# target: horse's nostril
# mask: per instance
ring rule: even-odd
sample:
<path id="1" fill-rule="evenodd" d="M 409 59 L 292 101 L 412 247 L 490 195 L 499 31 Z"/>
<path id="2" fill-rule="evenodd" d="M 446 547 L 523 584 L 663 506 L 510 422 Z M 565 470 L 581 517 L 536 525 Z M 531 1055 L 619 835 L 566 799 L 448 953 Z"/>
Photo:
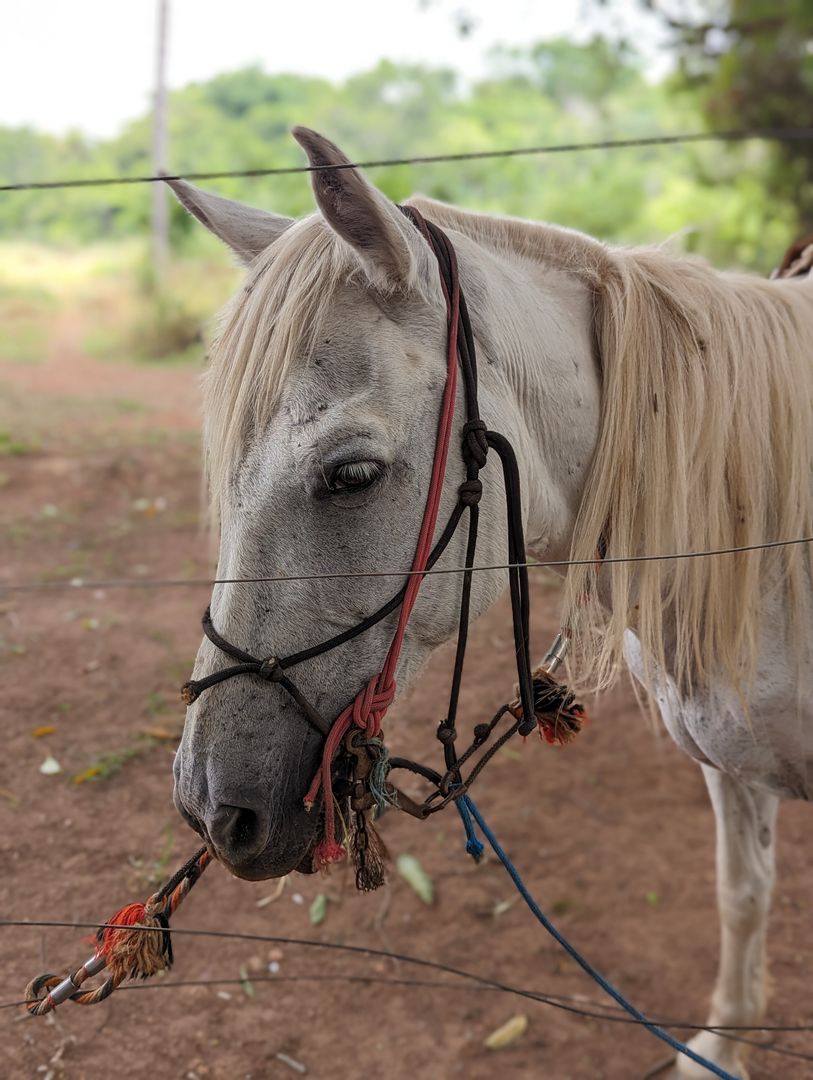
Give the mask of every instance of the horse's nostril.
<path id="1" fill-rule="evenodd" d="M 228 862 L 238 864 L 248 861 L 257 855 L 265 848 L 268 834 L 267 822 L 251 808 L 221 804 L 207 821 L 208 832 L 213 844 Z"/>
<path id="2" fill-rule="evenodd" d="M 232 830 L 235 841 L 238 846 L 243 846 L 250 845 L 253 837 L 257 831 L 258 821 L 256 814 L 251 810 L 244 808 L 231 808 L 236 811 L 233 822 Z"/>

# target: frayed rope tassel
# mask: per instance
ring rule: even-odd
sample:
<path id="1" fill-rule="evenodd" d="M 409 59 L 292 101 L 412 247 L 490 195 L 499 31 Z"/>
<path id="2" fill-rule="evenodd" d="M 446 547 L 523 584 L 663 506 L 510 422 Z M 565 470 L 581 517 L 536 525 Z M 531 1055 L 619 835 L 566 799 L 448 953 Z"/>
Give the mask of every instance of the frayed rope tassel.
<path id="1" fill-rule="evenodd" d="M 351 834 L 350 846 L 355 874 L 355 881 L 357 889 L 362 892 L 372 891 L 382 886 L 386 879 L 386 862 L 389 858 L 389 852 L 373 821 L 373 810 L 356 812 L 355 825 Z"/>
<path id="2" fill-rule="evenodd" d="M 534 712 L 540 735 L 548 744 L 562 746 L 571 742 L 580 731 L 584 723 L 588 721 L 587 710 L 580 704 L 576 702 L 575 695 L 565 684 L 558 683 L 545 668 L 538 668 L 532 674 L 532 682 L 534 705 Z M 516 700 L 508 707 L 516 719 L 522 718 L 522 706 L 520 700 Z"/>
<path id="3" fill-rule="evenodd" d="M 83 1005 L 96 1004 L 105 999 L 126 979 L 148 978 L 171 967 L 173 959 L 169 919 L 213 859 L 206 848 L 200 848 L 162 888 L 143 903 L 131 903 L 119 910 L 96 934 L 97 949 L 93 956 L 67 978 L 48 974 L 40 975 L 29 983 L 25 990 L 26 1007 L 31 1015 L 44 1015 L 66 1000 Z M 109 973 L 104 982 L 95 989 L 82 991 L 84 981 L 106 969 Z"/>

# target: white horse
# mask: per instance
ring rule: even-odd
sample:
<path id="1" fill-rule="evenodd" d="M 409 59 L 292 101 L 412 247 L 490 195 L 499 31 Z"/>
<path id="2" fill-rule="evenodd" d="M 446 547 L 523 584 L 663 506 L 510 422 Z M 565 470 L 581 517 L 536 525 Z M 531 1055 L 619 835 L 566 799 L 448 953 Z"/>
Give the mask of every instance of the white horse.
<path id="1" fill-rule="evenodd" d="M 702 262 L 651 249 L 625 250 L 549 225 L 470 213 L 421 198 L 411 203 L 448 233 L 456 249 L 480 355 L 480 408 L 489 425 L 508 436 L 519 455 L 527 546 L 536 558 L 592 560 L 602 539 L 608 561 L 571 570 L 564 619 L 582 645 L 575 667 L 588 685 L 607 686 L 617 674 L 623 655 L 656 702 L 671 736 L 702 766 L 716 816 L 722 953 L 709 1024 L 758 1024 L 765 1009 L 765 931 L 774 875 L 774 823 L 779 798 L 811 798 L 808 764 L 813 748 L 809 547 L 805 545 L 708 558 L 612 564 L 613 557 L 729 548 L 813 534 L 813 367 L 813 284 L 717 273 Z M 245 284 L 224 313 L 205 380 L 205 457 L 214 515 L 220 524 L 219 578 L 403 568 L 411 563 L 430 472 L 445 363 L 446 313 L 434 259 L 419 232 L 355 169 L 320 168 L 311 175 L 320 213 L 295 221 L 237 204 L 176 181 L 171 185 L 186 208 L 231 247 L 248 268 Z M 303 796 L 319 762 L 322 742 L 281 689 L 247 676 L 215 686 L 190 708 L 176 762 L 176 804 L 236 874 L 255 879 L 308 869 L 318 823 L 302 807 Z M 217 630 L 257 656 L 280 655 L 313 644 L 373 612 L 394 590 L 392 579 L 371 577 L 215 587 L 211 607 Z M 346 645 L 297 667 L 297 683 L 324 715 L 335 716 L 379 668 L 393 629 L 391 617 Z M 454 636 L 460 583 L 455 574 L 426 579 L 399 662 L 399 683 L 406 686 L 435 647 Z M 491 469 L 486 477 L 478 562 L 503 563 L 503 488 Z M 732 1072 L 742 1070 L 736 1043 L 702 1032 L 692 1046 Z M 294 131 L 313 166 L 347 165 L 336 146 L 309 130 Z M 475 574 L 472 614 L 486 611 L 505 586 L 504 572 Z M 200 679 L 230 662 L 204 639 L 193 674 Z M 452 507 L 463 468 L 453 456 L 440 519 Z M 440 565 L 463 563 L 463 535 L 454 540 Z M 681 1058 L 680 1077 L 706 1075 L 700 1067 Z"/>

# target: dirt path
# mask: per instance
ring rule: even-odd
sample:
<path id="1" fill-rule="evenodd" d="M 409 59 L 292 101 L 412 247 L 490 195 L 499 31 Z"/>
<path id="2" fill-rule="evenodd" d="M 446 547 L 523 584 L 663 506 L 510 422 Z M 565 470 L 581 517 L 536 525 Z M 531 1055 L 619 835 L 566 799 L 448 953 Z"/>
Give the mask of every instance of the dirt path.
<path id="1" fill-rule="evenodd" d="M 566 1080 L 624 1080 L 641 1076 L 663 1053 L 644 1031 L 570 1016 L 546 1006 L 461 986 L 444 989 L 291 979 L 295 976 L 354 974 L 390 978 L 428 977 L 392 962 L 279 945 L 176 937 L 176 970 L 154 987 L 123 993 L 93 1011 L 66 1006 L 54 1020 L 21 1020 L 17 1009 L 0 1010 L 5 1077 L 14 1078 L 241 1080 L 298 1076 L 278 1053 L 302 1062 L 309 1076 L 345 1080 L 367 1075 Z M 195 843 L 171 806 L 171 759 L 183 714 L 176 695 L 193 657 L 206 590 L 190 588 L 164 592 L 99 590 L 0 596 L 3 758 L 0 762 L 0 912 L 18 918 L 97 919 L 147 892 Z M 641 718 L 628 691 L 603 699 L 576 746 L 554 751 L 534 739 L 498 755 L 479 789 L 478 802 L 544 904 L 575 943 L 638 1003 L 653 1013 L 702 1021 L 716 965 L 717 932 L 713 893 L 712 819 L 699 771 Z M 0 458 L 0 583 L 16 579 L 122 576 L 192 576 L 208 568 L 197 524 L 196 372 L 96 363 L 81 355 L 69 326 L 61 326 L 53 359 L 41 366 L 0 366 L 0 430 L 38 435 L 29 451 Z M 436 902 L 427 908 L 397 875 L 382 894 L 355 896 L 345 875 L 291 879 L 274 903 L 271 883 L 246 884 L 212 868 L 178 919 L 178 924 L 368 945 L 440 960 L 545 992 L 601 997 L 523 911 L 498 865 L 470 866 L 457 819 L 451 813 L 422 826 L 392 814 L 382 827 L 391 852 L 416 854 L 435 884 Z M 775 990 L 769 1016 L 774 1022 L 813 1022 L 808 994 L 811 942 L 809 809 L 794 804 L 782 809 L 778 888 L 769 946 Z M 15 1000 L 31 974 L 80 962 L 90 950 L 78 931 L 0 929 L 3 1001 Z M 478 721 L 506 696 L 510 634 L 505 605 L 475 627 L 460 715 Z M 390 726 L 395 750 L 430 759 L 437 752 L 433 734 L 450 666 L 449 650 L 437 656 Z M 813 1075 L 811 1064 L 765 1053 L 753 1060 L 752 1077 L 796 1080 Z M 557 595 L 536 581 L 534 635 L 540 650 L 555 624 Z M 499 1052 L 483 1048 L 485 1036 L 517 1012 L 528 1015 L 528 1033 Z M 237 984 L 169 990 L 174 980 L 240 979 L 241 971 L 254 978 L 251 997 Z M 320 891 L 330 896 L 325 922 L 311 927 L 308 907 Z M 781 1035 L 775 1043 L 813 1054 L 813 1036 Z M 47 754 L 58 760 L 62 773 L 49 777 L 38 771 Z M 271 964 L 279 985 L 260 981 Z"/>

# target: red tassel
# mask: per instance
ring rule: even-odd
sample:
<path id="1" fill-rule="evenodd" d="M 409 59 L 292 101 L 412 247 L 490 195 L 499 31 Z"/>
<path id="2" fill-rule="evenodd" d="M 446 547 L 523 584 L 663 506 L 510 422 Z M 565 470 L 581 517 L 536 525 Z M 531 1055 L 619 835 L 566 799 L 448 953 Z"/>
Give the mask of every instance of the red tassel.
<path id="1" fill-rule="evenodd" d="M 101 928 L 97 936 L 98 943 L 97 952 L 104 956 L 111 974 L 118 983 L 125 978 L 146 978 L 171 966 L 172 958 L 166 921 L 162 921 L 142 903 L 131 903 L 119 911 L 109 921 L 110 925 Z M 123 927 L 149 928 L 149 933 L 142 929 L 128 930 Z"/>
<path id="2" fill-rule="evenodd" d="M 346 851 L 343 845 L 335 841 L 324 839 L 315 849 L 313 855 L 313 864 L 315 869 L 324 869 L 331 864 L 342 861 L 346 855 Z"/>
<path id="3" fill-rule="evenodd" d="M 106 926 L 100 929 L 98 936 L 100 944 L 97 952 L 109 959 L 123 936 L 127 935 L 127 931 L 114 928 L 118 926 L 132 926 L 144 922 L 146 911 L 144 904 L 136 902 L 125 906 L 107 921 L 113 926 Z"/>
<path id="4" fill-rule="evenodd" d="M 584 707 L 574 703 L 566 712 L 561 712 L 553 716 L 537 714 L 537 720 L 540 737 L 550 745 L 564 746 L 571 742 L 583 725 L 588 722 L 588 715 Z"/>

